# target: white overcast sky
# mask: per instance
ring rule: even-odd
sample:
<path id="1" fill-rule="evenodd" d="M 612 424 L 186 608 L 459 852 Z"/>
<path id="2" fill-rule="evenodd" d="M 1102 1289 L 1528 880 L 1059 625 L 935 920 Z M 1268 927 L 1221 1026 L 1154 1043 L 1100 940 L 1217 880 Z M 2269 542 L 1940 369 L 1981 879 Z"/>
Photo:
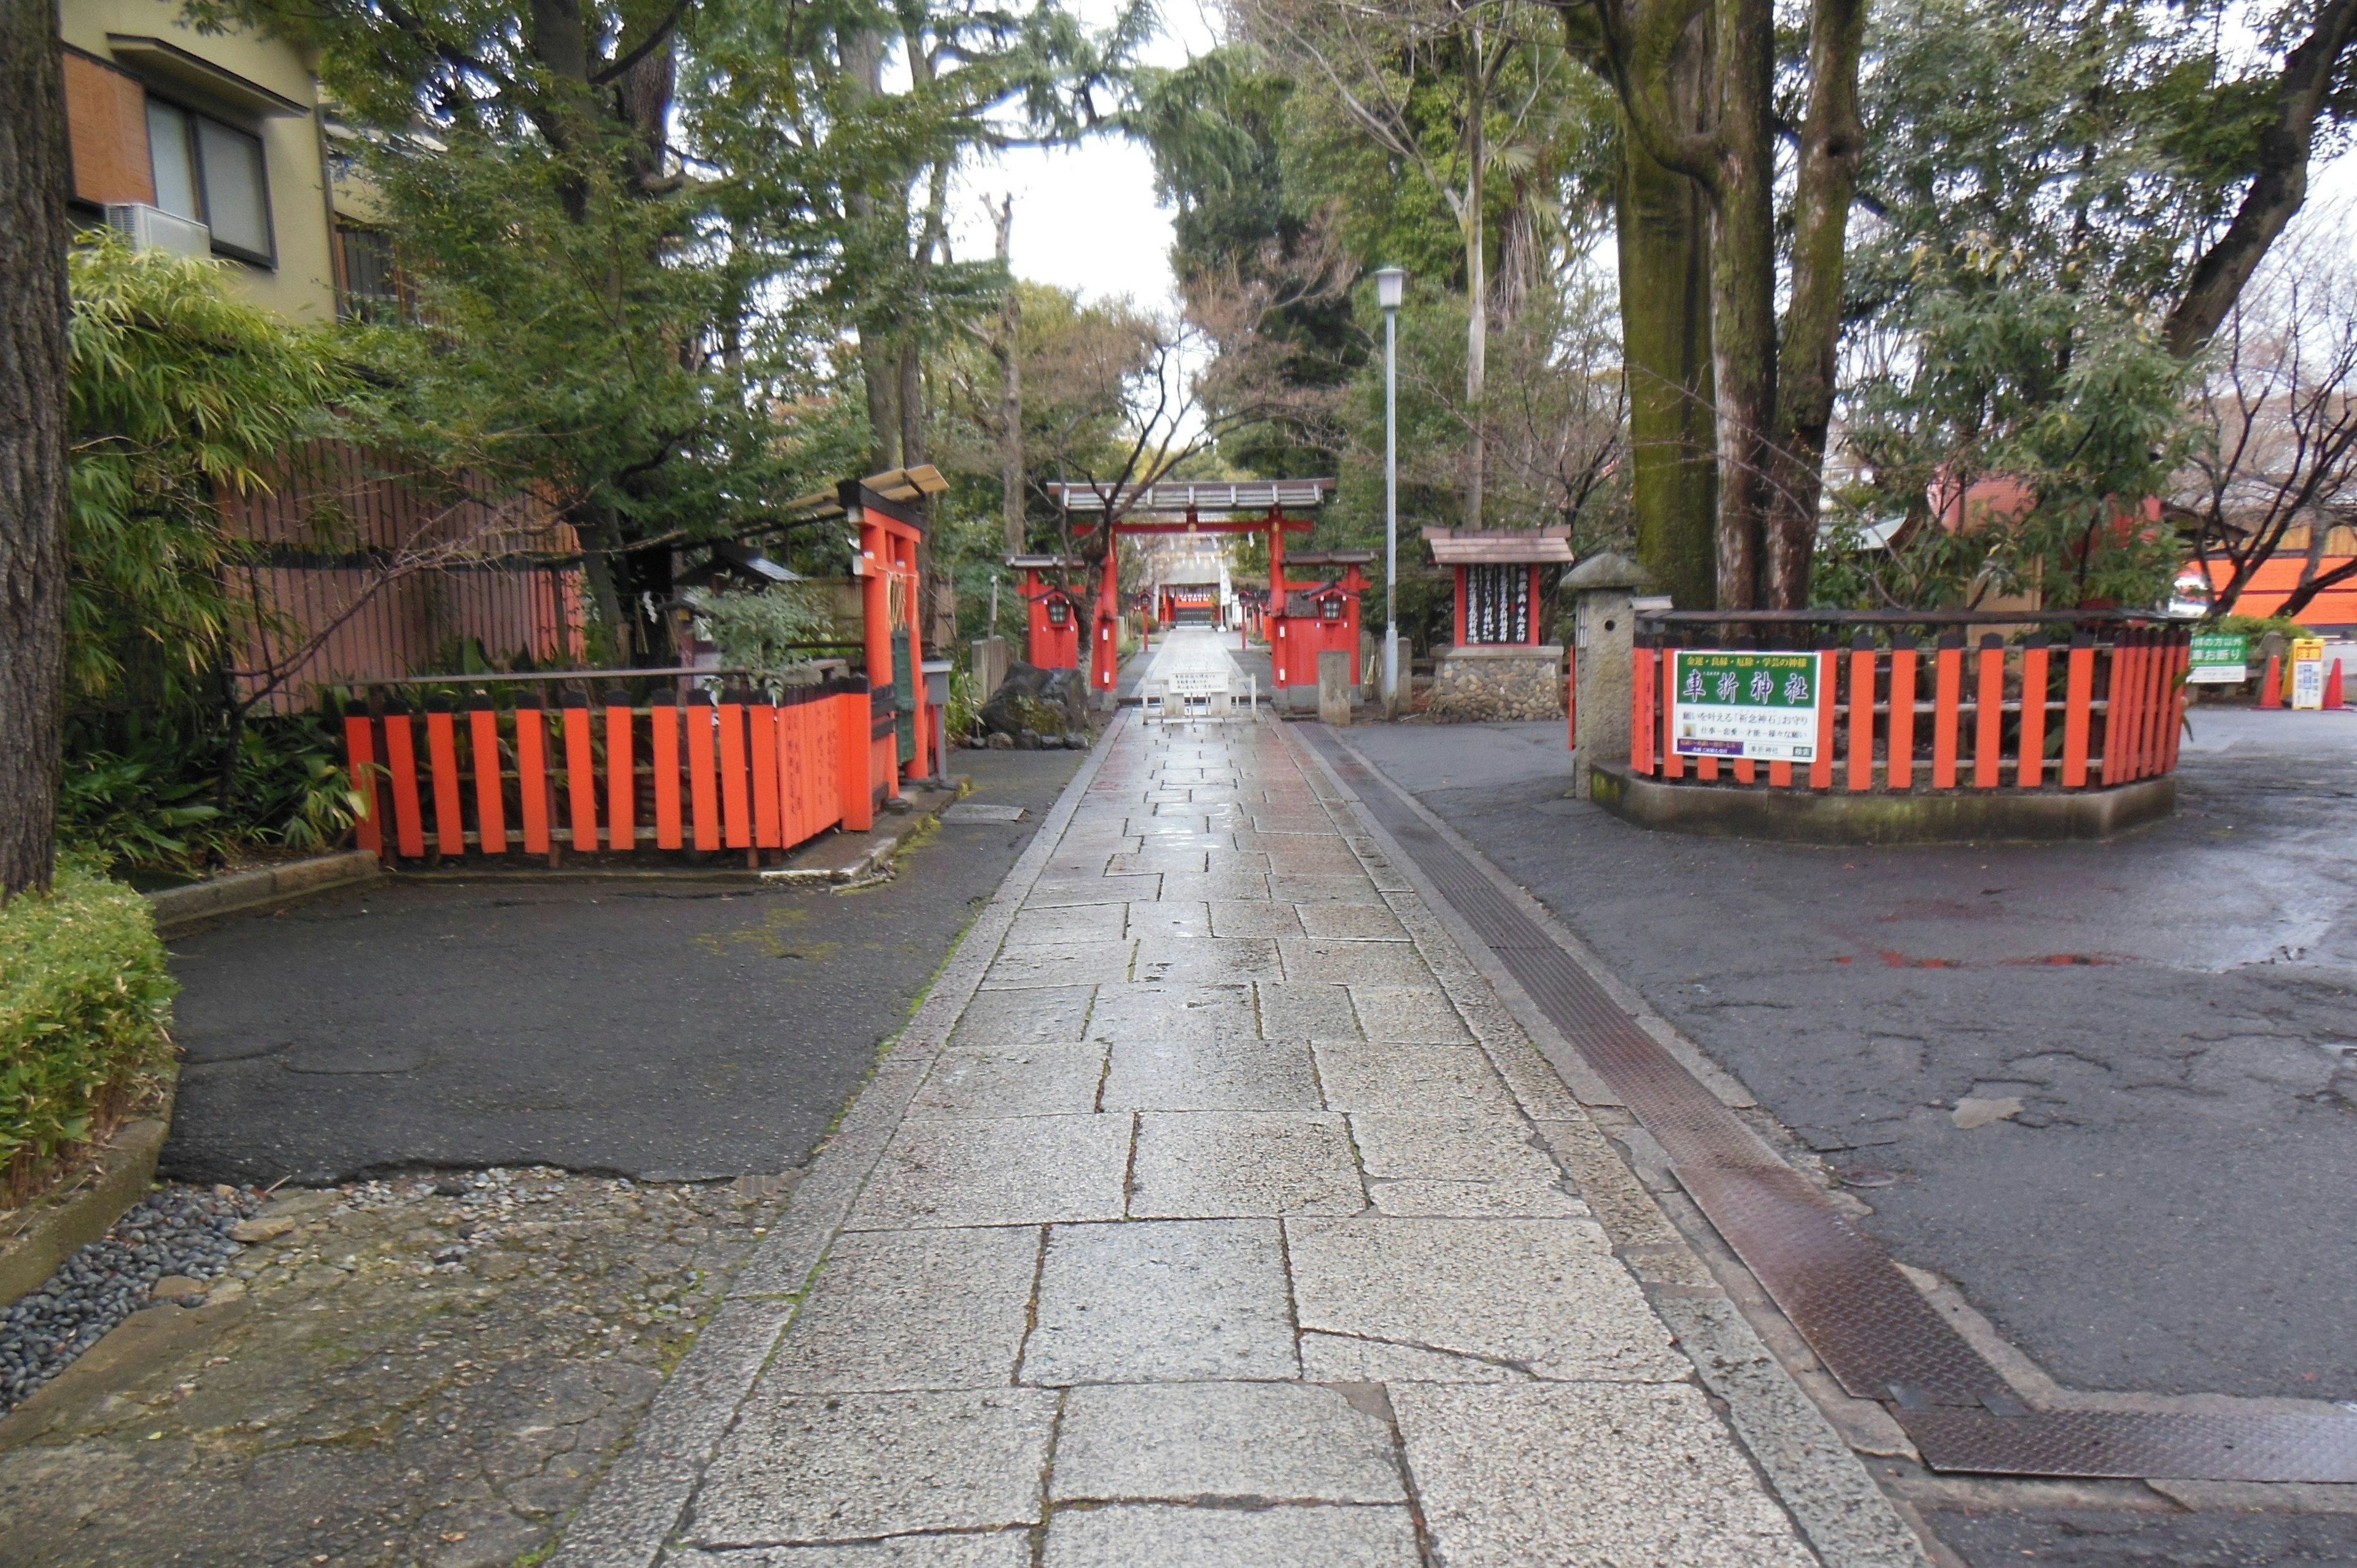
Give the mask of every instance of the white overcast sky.
<path id="1" fill-rule="evenodd" d="M 1144 146 L 1123 138 L 1099 135 L 1071 148 L 1013 150 L 963 170 L 955 189 L 952 252 L 961 260 L 988 257 L 995 249 L 995 229 L 985 206 L 1011 192 L 1016 201 L 1010 258 L 1013 273 L 1025 279 L 1075 289 L 1090 302 L 1125 295 L 1146 308 L 1175 308 L 1175 288 L 1168 256 L 1173 239 L 1171 214 L 1156 206 L 1151 158 Z M 1161 0 L 1162 33 L 1146 53 L 1146 63 L 1173 68 L 1211 48 L 1218 40 L 1218 13 L 1200 0 Z M 1106 0 L 1080 0 L 1071 8 L 1092 27 L 1108 25 L 1116 8 Z"/>

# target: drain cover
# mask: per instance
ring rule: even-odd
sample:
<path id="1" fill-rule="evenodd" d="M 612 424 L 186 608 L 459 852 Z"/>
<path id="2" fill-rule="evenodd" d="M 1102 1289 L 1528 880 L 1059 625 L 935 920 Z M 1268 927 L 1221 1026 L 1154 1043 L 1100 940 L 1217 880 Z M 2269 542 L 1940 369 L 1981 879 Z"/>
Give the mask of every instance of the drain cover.
<path id="1" fill-rule="evenodd" d="M 960 802 L 945 809 L 942 813 L 942 821 L 951 823 L 1009 823 L 1021 821 L 1027 812 L 1023 807 L 968 802 Z"/>

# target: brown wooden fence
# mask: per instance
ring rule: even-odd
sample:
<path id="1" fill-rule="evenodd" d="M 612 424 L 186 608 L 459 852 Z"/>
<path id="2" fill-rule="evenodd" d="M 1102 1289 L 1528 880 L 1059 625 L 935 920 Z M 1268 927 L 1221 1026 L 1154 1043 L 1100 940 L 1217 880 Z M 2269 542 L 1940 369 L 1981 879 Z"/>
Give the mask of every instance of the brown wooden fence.
<path id="1" fill-rule="evenodd" d="M 1886 643 L 1872 631 L 1857 631 L 1850 648 L 1816 648 L 1820 696 L 1813 757 L 1804 763 L 1679 756 L 1670 745 L 1672 697 L 1682 639 L 1675 632 L 1641 631 L 1633 671 L 1631 768 L 1663 781 L 1868 791 L 2020 789 L 2080 789 L 2117 785 L 2174 770 L 2181 731 L 2190 633 L 2180 626 L 2124 624 L 2052 642 L 2041 632 L 2013 641 L 1988 632 L 1971 649 L 1963 631 L 1950 629 L 1926 649 L 1902 634 Z"/>
<path id="2" fill-rule="evenodd" d="M 522 853 L 558 862 L 563 853 L 744 852 L 750 865 L 839 825 L 856 832 L 872 827 L 875 787 L 867 768 L 875 717 L 866 681 L 853 677 L 788 689 L 778 701 L 730 692 L 717 703 L 659 690 L 646 706 L 634 706 L 619 691 L 596 705 L 581 694 L 557 698 L 558 706 L 527 695 L 505 709 L 480 696 L 459 707 L 438 696 L 414 714 L 397 696 L 344 719 L 350 775 L 367 807 L 357 842 L 391 861 Z"/>

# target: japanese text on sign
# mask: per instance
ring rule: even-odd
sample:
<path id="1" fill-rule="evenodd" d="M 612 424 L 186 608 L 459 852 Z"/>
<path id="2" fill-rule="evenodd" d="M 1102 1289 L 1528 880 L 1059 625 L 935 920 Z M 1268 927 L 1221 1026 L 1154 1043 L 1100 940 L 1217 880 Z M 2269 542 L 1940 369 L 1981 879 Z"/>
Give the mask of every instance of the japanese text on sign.
<path id="1" fill-rule="evenodd" d="M 2248 639 L 2244 634 L 2218 633 L 2199 633 L 2191 636 L 2188 683 L 2239 683 L 2247 677 Z"/>
<path id="2" fill-rule="evenodd" d="M 1781 761 L 1812 761 L 1816 756 L 1820 702 L 1818 658 L 1809 652 L 1764 652 L 1673 650 L 1671 743 L 1675 755 Z"/>

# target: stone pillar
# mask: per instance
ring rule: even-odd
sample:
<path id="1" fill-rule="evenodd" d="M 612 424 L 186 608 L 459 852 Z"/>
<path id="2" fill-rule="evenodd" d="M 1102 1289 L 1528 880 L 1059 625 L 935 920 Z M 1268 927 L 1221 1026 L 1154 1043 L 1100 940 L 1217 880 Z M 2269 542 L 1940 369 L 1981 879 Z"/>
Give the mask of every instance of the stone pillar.
<path id="1" fill-rule="evenodd" d="M 1631 713 L 1635 607 L 1650 582 L 1632 559 L 1609 553 L 1582 563 L 1563 577 L 1560 590 L 1573 604 L 1575 627 L 1575 798 L 1591 798 L 1589 771 L 1593 762 L 1626 762 L 1631 741 Z"/>
<path id="2" fill-rule="evenodd" d="M 1336 725 L 1349 725 L 1351 722 L 1355 686 L 1354 652 L 1338 650 L 1326 650 L 1318 654 L 1318 710 L 1320 722 Z"/>

